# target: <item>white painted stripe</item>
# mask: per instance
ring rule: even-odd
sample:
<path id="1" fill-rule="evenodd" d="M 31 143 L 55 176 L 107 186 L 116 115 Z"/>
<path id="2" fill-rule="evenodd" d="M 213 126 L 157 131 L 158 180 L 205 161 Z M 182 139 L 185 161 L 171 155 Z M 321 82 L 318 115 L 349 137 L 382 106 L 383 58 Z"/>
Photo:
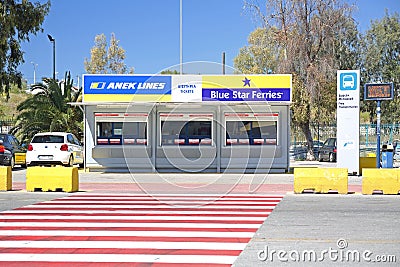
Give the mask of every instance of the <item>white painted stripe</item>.
<path id="1" fill-rule="evenodd" d="M 0 236 L 107 236 L 114 237 L 123 236 L 152 237 L 202 237 L 219 238 L 217 237 L 226 238 L 251 238 L 254 234 L 254 232 L 218 232 L 196 231 L 89 231 L 67 230 L 0 230 Z"/>
<path id="2" fill-rule="evenodd" d="M 18 210 L 4 211 L 0 212 L 0 214 L 14 214 L 37 213 L 37 214 L 44 213 L 50 213 L 61 214 L 65 213 L 70 214 L 76 213 L 93 214 L 93 213 L 98 214 L 140 214 L 147 213 L 164 215 L 189 214 L 197 215 L 201 214 L 208 215 L 222 214 L 227 215 L 264 215 L 265 217 L 271 213 L 270 211 L 265 212 L 261 212 L 257 211 L 250 212 L 240 211 L 241 212 L 233 211 L 199 211 L 197 210 L 189 211 L 159 210 L 153 210 L 149 212 L 138 210 L 54 210 L 32 209 L 27 210 Z"/>
<path id="3" fill-rule="evenodd" d="M 100 223 L 83 222 L 85 223 L 73 222 L 15 222 L 0 222 L 0 227 L 39 227 L 88 227 L 86 228 L 97 227 L 107 228 L 116 227 L 139 227 L 148 228 L 152 227 L 173 228 L 198 228 L 202 229 L 215 228 L 237 229 L 244 228 L 258 229 L 261 224 L 225 224 L 221 223 L 219 224 L 197 223 L 168 223 L 164 222 L 160 223 Z"/>
<path id="4" fill-rule="evenodd" d="M 254 201 L 250 202 L 244 202 L 230 201 L 228 202 L 202 201 L 156 201 L 158 200 L 152 201 L 135 201 L 137 200 L 125 201 L 114 200 L 104 201 L 77 201 L 68 199 L 64 201 L 59 201 L 55 200 L 38 203 L 38 205 L 46 205 L 50 203 L 54 205 L 61 204 L 94 204 L 92 205 L 110 203 L 115 204 L 129 204 L 133 205 L 146 204 L 150 205 L 153 204 L 157 204 L 157 206 L 161 204 L 167 205 L 184 206 L 203 206 L 203 205 L 207 206 L 211 205 L 216 206 L 221 205 L 219 206 L 226 205 L 239 205 L 243 206 L 260 204 L 258 205 L 277 205 L 279 202 L 258 202 Z"/>
<path id="5" fill-rule="evenodd" d="M 144 193 L 140 194 L 127 194 L 121 193 L 123 194 L 107 193 L 86 193 L 88 192 L 81 193 L 77 192 L 79 193 L 74 194 L 74 196 L 98 196 L 100 195 L 105 197 L 109 196 L 126 197 L 162 197 L 160 196 L 169 197 L 200 197 L 198 198 L 206 197 L 210 197 L 221 198 L 221 196 L 226 197 L 249 197 L 254 196 L 254 198 L 261 197 L 283 197 L 287 194 L 270 194 L 266 195 L 262 194 L 253 194 L 255 195 L 247 194 L 228 194 L 224 195 L 218 194 L 148 194 Z M 65 197 L 68 198 L 69 196 Z"/>
<path id="6" fill-rule="evenodd" d="M 228 217 L 221 217 L 217 216 L 211 217 L 181 216 L 159 215 L 161 216 L 133 216 L 129 215 L 125 216 L 90 216 L 56 215 L 52 216 L 46 215 L 0 215 L 0 219 L 10 220 L 14 219 L 29 220 L 88 220 L 147 220 L 150 222 L 154 220 L 172 220 L 185 221 L 189 220 L 204 221 L 216 220 L 225 221 L 256 221 L 263 222 L 265 219 L 265 217 L 234 217 L 236 216 Z"/>
<path id="7" fill-rule="evenodd" d="M 204 255 L 143 255 L 117 254 L 119 255 L 111 254 L 21 254 L 5 253 L 0 255 L 0 261 L 29 262 L 36 262 L 40 261 L 53 262 L 122 262 L 138 262 L 145 263 L 143 262 L 166 263 L 193 263 L 216 264 L 232 264 L 238 258 L 235 256 L 226 256 Z"/>
<path id="8" fill-rule="evenodd" d="M 179 197 L 168 197 L 164 196 L 158 197 L 127 197 L 129 196 L 123 197 L 118 197 L 118 196 L 113 198 L 113 200 L 149 200 L 147 201 L 156 200 L 170 200 L 177 201 L 181 200 L 190 201 L 209 201 L 207 200 L 216 201 L 237 201 L 241 200 L 246 201 L 261 201 L 276 200 L 278 201 L 282 199 L 280 198 L 268 198 L 270 197 L 262 198 L 250 198 L 252 197 L 246 198 L 231 198 L 221 197 L 217 198 L 203 197 L 199 198 Z M 110 200 L 111 197 L 103 197 L 95 196 L 91 197 L 77 196 L 73 195 L 75 196 L 71 196 L 63 198 L 61 199 L 83 200 L 87 199 L 100 200 Z"/>
<path id="9" fill-rule="evenodd" d="M 197 210 L 206 209 L 236 209 L 234 210 L 241 209 L 245 209 L 249 210 L 254 209 L 262 209 L 267 207 L 270 209 L 276 206 L 276 202 L 274 205 L 254 206 L 243 206 L 239 205 L 233 206 L 214 206 L 210 205 L 204 206 L 194 206 L 164 205 L 108 205 L 100 205 L 94 204 L 90 205 L 74 206 L 70 204 L 64 204 L 66 205 L 58 204 L 48 204 L 44 205 L 40 204 L 29 205 L 24 207 L 45 208 L 66 208 L 70 209 L 87 208 L 102 208 L 106 209 L 111 208 L 126 208 L 130 209 L 134 208 L 149 209 L 162 209 L 169 208 L 167 209 L 186 208 L 192 208 Z"/>
<path id="10" fill-rule="evenodd" d="M 3 248 L 101 248 L 124 249 L 165 249 L 190 249 L 213 250 L 243 250 L 247 244 L 245 243 L 210 242 L 170 242 L 148 241 L 41 241 L 20 240 L 16 241 L 0 241 L 0 247 Z"/>

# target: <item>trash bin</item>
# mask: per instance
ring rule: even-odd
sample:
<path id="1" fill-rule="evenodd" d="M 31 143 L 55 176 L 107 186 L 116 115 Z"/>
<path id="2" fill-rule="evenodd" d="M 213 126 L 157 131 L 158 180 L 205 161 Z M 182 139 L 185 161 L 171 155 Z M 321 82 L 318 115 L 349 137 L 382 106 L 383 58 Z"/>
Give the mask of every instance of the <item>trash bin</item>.
<path id="1" fill-rule="evenodd" d="M 382 168 L 393 168 L 393 159 L 394 149 L 393 145 L 389 144 L 384 144 L 382 147 Z"/>

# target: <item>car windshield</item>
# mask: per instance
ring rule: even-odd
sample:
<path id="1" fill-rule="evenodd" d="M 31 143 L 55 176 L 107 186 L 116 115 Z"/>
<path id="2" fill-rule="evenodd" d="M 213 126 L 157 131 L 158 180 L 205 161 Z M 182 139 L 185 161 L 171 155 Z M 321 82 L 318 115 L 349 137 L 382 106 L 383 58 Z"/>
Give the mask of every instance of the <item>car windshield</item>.
<path id="1" fill-rule="evenodd" d="M 35 136 L 32 141 L 32 143 L 63 143 L 64 141 L 64 136 L 50 135 L 41 135 L 39 136 Z"/>

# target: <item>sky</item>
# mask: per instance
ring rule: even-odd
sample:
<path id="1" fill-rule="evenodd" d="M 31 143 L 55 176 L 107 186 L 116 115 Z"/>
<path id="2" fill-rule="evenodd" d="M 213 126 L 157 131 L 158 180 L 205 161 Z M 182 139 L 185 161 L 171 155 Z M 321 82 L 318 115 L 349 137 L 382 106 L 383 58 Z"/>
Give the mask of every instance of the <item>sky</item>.
<path id="1" fill-rule="evenodd" d="M 66 71 L 70 71 L 76 86 L 84 73 L 84 58 L 90 58 L 90 50 L 94 45 L 94 39 L 96 35 L 104 33 L 109 41 L 113 32 L 120 45 L 126 52 L 125 64 L 129 67 L 134 67 L 136 74 L 153 74 L 172 67 L 179 70 L 180 54 L 180 0 L 67 0 L 53 0 L 50 11 L 42 26 L 44 31 L 30 37 L 30 41 L 22 44 L 25 62 L 19 68 L 28 84 L 32 84 L 35 76 L 38 83 L 42 77 L 52 77 L 53 65 L 53 46 L 46 34 L 50 34 L 56 41 L 56 74 L 58 79 L 63 79 Z M 248 35 L 260 25 L 249 12 L 245 9 L 243 0 L 182 0 L 182 36 L 183 72 L 195 74 L 220 74 L 222 70 L 221 64 L 223 51 L 226 56 L 227 73 L 231 72 L 229 66 L 233 66 L 233 59 L 239 52 L 240 48 L 246 45 Z M 400 0 L 347 0 L 357 5 L 354 17 L 359 24 L 359 29 L 364 32 L 370 25 L 370 21 L 382 18 L 385 14 L 385 8 L 391 13 L 396 12 L 400 13 Z M 194 63 L 199 61 L 208 63 Z M 42 4 L 46 1 L 39 0 Z"/>

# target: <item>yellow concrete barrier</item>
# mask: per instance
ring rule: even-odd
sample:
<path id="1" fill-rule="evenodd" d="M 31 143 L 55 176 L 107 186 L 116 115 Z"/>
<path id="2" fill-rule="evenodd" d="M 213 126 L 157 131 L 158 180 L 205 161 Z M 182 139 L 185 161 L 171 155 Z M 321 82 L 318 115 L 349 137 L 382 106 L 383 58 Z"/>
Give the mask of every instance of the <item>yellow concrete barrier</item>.
<path id="1" fill-rule="evenodd" d="M 315 193 L 327 193 L 331 191 L 336 191 L 341 194 L 348 194 L 348 168 L 294 168 L 294 193 L 302 193 L 306 190 L 314 190 Z"/>
<path id="2" fill-rule="evenodd" d="M 362 194 L 373 194 L 374 191 L 382 191 L 383 194 L 398 194 L 400 190 L 400 178 L 399 180 L 400 173 L 400 169 L 386 169 L 368 168 L 363 169 L 362 188 Z"/>
<path id="3" fill-rule="evenodd" d="M 41 167 L 28 167 L 26 174 L 26 191 L 54 191 L 75 192 L 79 190 L 79 176 L 77 167 Z"/>
<path id="4" fill-rule="evenodd" d="M 375 168 L 376 166 L 376 156 L 369 156 L 365 157 L 360 157 L 359 162 L 359 174 L 362 175 L 362 169 L 365 168 Z"/>
<path id="5" fill-rule="evenodd" d="M 15 153 L 15 164 L 20 165 L 26 165 L 26 153 Z"/>
<path id="6" fill-rule="evenodd" d="M 12 190 L 12 171 L 11 166 L 0 166 L 0 191 L 7 191 Z"/>

